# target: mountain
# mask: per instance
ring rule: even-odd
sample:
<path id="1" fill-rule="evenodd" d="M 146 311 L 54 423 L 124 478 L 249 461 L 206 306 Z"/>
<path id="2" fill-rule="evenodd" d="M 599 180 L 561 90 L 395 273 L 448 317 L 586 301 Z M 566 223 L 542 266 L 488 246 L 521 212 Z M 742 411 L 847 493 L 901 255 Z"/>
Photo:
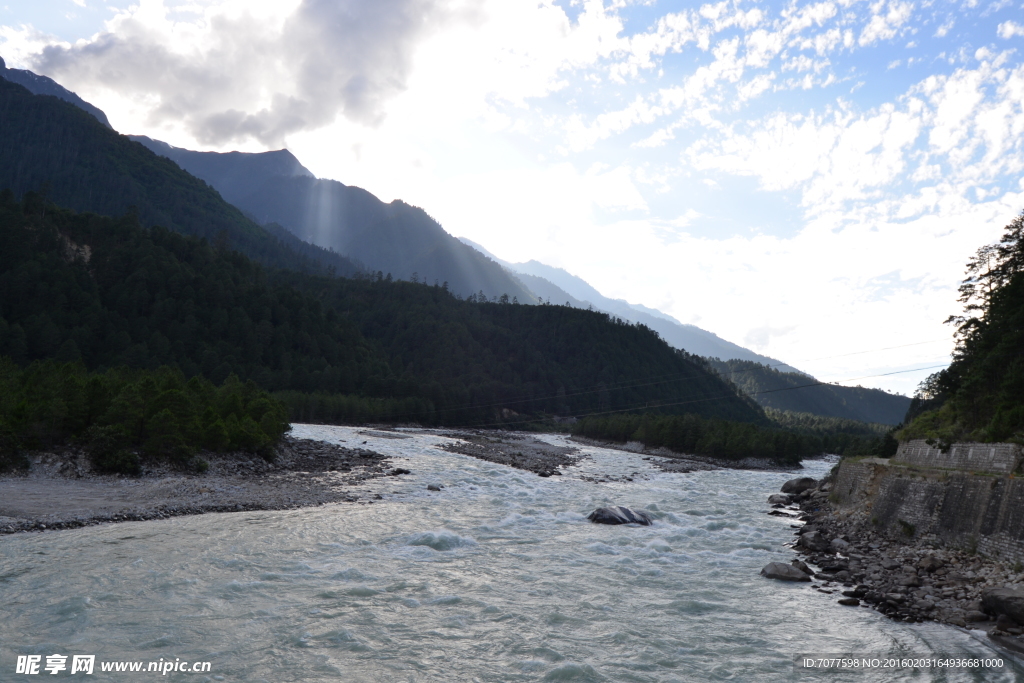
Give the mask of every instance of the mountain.
<path id="1" fill-rule="evenodd" d="M 353 274 L 359 270 L 355 263 L 337 254 L 304 242 L 282 229 L 267 229 L 252 222 L 205 183 L 185 172 L 175 164 L 105 126 L 82 109 L 52 96 L 34 95 L 25 88 L 6 79 L 0 80 L 0 189 L 10 189 L 17 195 L 40 190 L 48 199 L 64 207 L 111 216 L 134 212 L 144 225 L 156 224 L 230 246 L 265 264 L 272 266 Z"/>
<path id="2" fill-rule="evenodd" d="M 84 100 L 75 93 L 66 89 L 48 77 L 39 75 L 27 70 L 8 69 L 4 60 L 0 56 L 0 77 L 24 87 L 33 94 L 53 96 L 71 104 L 87 112 L 108 128 L 113 129 L 104 112 L 98 108 Z"/>
<path id="3" fill-rule="evenodd" d="M 38 360 L 81 361 L 88 368 L 174 366 L 188 376 L 202 375 L 219 384 L 232 374 L 276 391 L 307 418 L 364 421 L 373 420 L 492 426 L 547 416 L 623 410 L 694 414 L 750 422 L 768 422 L 760 408 L 721 379 L 703 360 L 673 349 L 646 328 L 615 322 L 605 314 L 563 307 L 461 301 L 439 286 L 363 278 L 333 278 L 290 270 L 262 268 L 242 254 L 162 228 L 143 229 L 131 215 L 112 218 L 63 210 L 30 193 L 20 203 L 7 191 L 0 193 L 0 353 L 24 364 Z"/>
<path id="4" fill-rule="evenodd" d="M 803 374 L 784 372 L 766 365 L 744 360 L 721 361 L 713 359 L 709 362 L 722 376 L 730 380 L 746 394 L 752 396 L 762 407 L 782 411 L 811 414 L 877 424 L 896 425 L 902 422 L 911 404 L 911 398 L 876 389 L 820 384 L 815 385 L 816 380 Z"/>
<path id="5" fill-rule="evenodd" d="M 141 136 L 134 136 L 135 140 L 173 161 L 186 171 L 210 184 L 228 201 L 259 223 L 279 225 L 301 239 L 345 255 L 361 263 L 372 272 L 380 272 L 404 280 L 447 283 L 450 290 L 462 296 L 484 294 L 490 300 L 505 294 L 524 303 L 535 300 L 529 291 L 502 269 L 500 265 L 454 238 L 423 210 L 398 200 L 386 204 L 365 190 L 332 180 L 317 179 L 287 150 L 253 154 L 234 152 L 229 153 L 199 152 L 178 148 Z"/>
<path id="6" fill-rule="evenodd" d="M 560 268 L 549 266 L 533 260 L 523 263 L 512 263 L 499 259 L 481 246 L 465 238 L 459 238 L 466 244 L 476 249 L 502 265 L 511 272 L 538 297 L 557 304 L 566 303 L 575 307 L 592 307 L 632 322 L 643 324 L 657 332 L 671 345 L 693 354 L 711 358 L 748 360 L 780 368 L 784 371 L 804 374 L 795 368 L 725 340 L 712 333 L 690 324 L 684 324 L 661 312 L 644 306 L 606 297 L 584 280 Z"/>

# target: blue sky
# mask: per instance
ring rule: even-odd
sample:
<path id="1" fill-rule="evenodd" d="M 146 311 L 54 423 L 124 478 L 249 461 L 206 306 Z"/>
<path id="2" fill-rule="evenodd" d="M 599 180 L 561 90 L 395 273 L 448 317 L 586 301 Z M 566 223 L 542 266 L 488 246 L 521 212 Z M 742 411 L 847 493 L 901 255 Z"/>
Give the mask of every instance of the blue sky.
<path id="1" fill-rule="evenodd" d="M 289 0 L 274 3 L 153 0 L 130 4 L 50 0 L 1 5 L 0 52 L 10 64 L 48 74 L 105 110 L 116 128 L 197 149 L 257 151 L 288 146 L 314 173 L 422 206 L 453 234 L 470 238 L 508 261 L 539 260 L 582 276 L 607 295 L 643 303 L 820 376 L 909 393 L 930 370 L 872 377 L 947 362 L 952 334 L 941 322 L 957 310 L 956 289 L 966 259 L 1024 208 L 1024 13 L 1020 2 L 869 1 L 680 3 L 475 0 Z"/>

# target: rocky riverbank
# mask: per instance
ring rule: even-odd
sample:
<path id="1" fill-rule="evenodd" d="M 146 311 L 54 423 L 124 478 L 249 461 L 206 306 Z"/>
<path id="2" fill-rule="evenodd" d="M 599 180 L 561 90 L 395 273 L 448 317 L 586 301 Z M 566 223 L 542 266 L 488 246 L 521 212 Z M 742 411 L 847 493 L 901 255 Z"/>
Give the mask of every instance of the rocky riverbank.
<path id="1" fill-rule="evenodd" d="M 154 519 L 211 512 L 287 509 L 341 502 L 372 502 L 373 498 L 358 485 L 383 476 L 409 473 L 392 468 L 386 456 L 364 448 L 347 448 L 323 442 L 284 437 L 273 462 L 246 453 L 202 453 L 210 468 L 200 474 L 161 463 L 145 465 L 139 477 L 94 474 L 86 454 L 78 449 L 29 453 L 29 471 L 0 476 L 0 534 L 72 528 L 102 523 Z"/>
<path id="2" fill-rule="evenodd" d="M 560 469 L 575 465 L 583 456 L 578 455 L 578 448 L 556 446 L 524 434 L 478 430 L 444 431 L 440 435 L 457 440 L 442 446 L 444 450 L 536 473 L 542 477 L 561 476 Z"/>
<path id="3" fill-rule="evenodd" d="M 893 619 L 909 622 L 933 621 L 987 631 L 994 640 L 1015 651 L 1024 652 L 1024 577 L 1019 565 L 1011 567 L 977 554 L 958 549 L 939 547 L 932 543 L 912 538 L 913 529 L 907 529 L 902 538 L 877 533 L 865 518 L 836 514 L 829 500 L 832 484 L 830 480 L 796 479 L 786 483 L 780 493 L 769 496 L 770 514 L 793 517 L 796 539 L 792 546 L 803 558 L 794 559 L 791 566 L 800 571 L 796 574 L 771 565 L 761 572 L 770 578 L 810 582 L 810 589 L 836 595 L 838 602 L 845 607 L 870 607 Z"/>
<path id="4" fill-rule="evenodd" d="M 746 458 L 739 460 L 728 460 L 696 455 L 679 453 L 663 447 L 652 449 L 637 441 L 623 443 L 609 442 L 574 435 L 571 440 L 581 444 L 645 455 L 645 459 L 664 472 L 688 473 L 696 471 L 706 471 L 722 469 L 771 470 L 792 470 L 794 465 L 781 465 L 768 459 Z"/>

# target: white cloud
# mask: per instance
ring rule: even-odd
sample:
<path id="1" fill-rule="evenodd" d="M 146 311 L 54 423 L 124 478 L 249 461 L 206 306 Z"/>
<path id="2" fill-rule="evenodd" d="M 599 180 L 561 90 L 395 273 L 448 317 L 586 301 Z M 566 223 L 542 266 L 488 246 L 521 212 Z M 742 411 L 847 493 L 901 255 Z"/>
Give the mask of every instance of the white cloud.
<path id="1" fill-rule="evenodd" d="M 1007 21 L 999 24 L 997 28 L 997 33 L 1000 38 L 1009 39 L 1018 36 L 1024 36 L 1024 26 L 1013 21 Z"/>
<path id="2" fill-rule="evenodd" d="M 887 3 L 883 0 L 878 0 L 871 8 L 872 15 L 869 22 L 862 32 L 858 42 L 861 46 L 866 46 L 882 40 L 887 40 L 896 36 L 900 28 L 904 26 L 910 18 L 913 7 L 911 2 L 896 2 L 891 0 Z"/>

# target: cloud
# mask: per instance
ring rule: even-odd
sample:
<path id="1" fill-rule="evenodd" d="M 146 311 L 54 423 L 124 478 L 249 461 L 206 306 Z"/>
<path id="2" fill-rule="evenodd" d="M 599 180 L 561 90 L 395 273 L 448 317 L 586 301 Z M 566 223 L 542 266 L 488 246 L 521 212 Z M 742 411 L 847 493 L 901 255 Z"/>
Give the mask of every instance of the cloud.
<path id="1" fill-rule="evenodd" d="M 997 28 L 997 33 L 1000 38 L 1009 39 L 1018 36 L 1024 36 L 1024 26 L 1013 21 L 1007 21 L 999 24 Z"/>
<path id="2" fill-rule="evenodd" d="M 145 0 L 111 20 L 107 31 L 74 44 L 50 44 L 31 60 L 31 67 L 81 90 L 110 89 L 147 103 L 149 125 L 182 124 L 201 144 L 216 145 L 252 138 L 267 146 L 278 146 L 290 133 L 322 127 L 340 115 L 366 125 L 378 125 L 385 115 L 385 104 L 405 88 L 417 44 L 447 13 L 435 0 L 303 0 L 286 13 L 259 14 L 244 6 L 230 5 L 207 9 L 197 23 L 173 21 L 171 8 L 161 0 Z"/>

